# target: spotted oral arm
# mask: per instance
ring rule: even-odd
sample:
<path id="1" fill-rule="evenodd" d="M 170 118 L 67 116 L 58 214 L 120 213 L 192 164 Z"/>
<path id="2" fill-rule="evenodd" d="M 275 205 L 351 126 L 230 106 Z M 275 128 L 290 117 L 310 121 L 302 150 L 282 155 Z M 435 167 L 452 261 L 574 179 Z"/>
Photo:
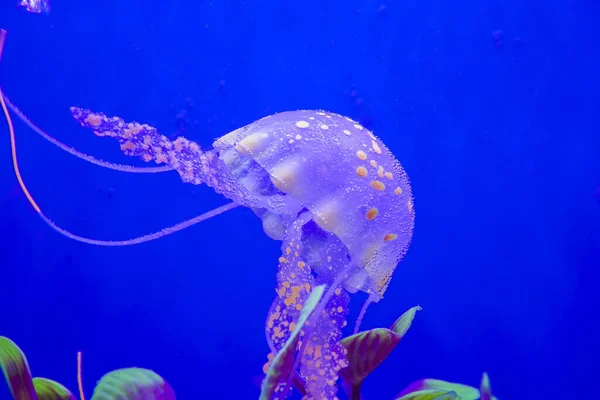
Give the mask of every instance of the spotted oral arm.
<path id="1" fill-rule="evenodd" d="M 173 141 L 162 135 L 153 127 L 146 124 L 141 124 L 134 122 L 128 123 L 118 117 L 108 117 L 102 113 L 98 113 L 72 106 L 71 111 L 74 118 L 85 128 L 92 129 L 96 135 L 101 137 L 105 136 L 115 138 L 120 142 L 120 148 L 126 155 L 138 157 L 147 162 L 153 161 L 158 164 L 167 164 L 179 172 L 183 181 L 198 184 L 206 182 L 210 179 L 210 162 L 213 154 L 203 152 L 198 144 L 181 137 Z"/>

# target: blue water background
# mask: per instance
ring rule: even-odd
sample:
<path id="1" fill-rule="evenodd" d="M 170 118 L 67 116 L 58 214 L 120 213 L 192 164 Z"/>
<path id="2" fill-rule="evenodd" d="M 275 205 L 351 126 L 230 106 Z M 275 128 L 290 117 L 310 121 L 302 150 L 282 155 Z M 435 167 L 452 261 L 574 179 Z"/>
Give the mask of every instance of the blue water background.
<path id="1" fill-rule="evenodd" d="M 49 15 L 28 14 L 11 0 L 0 4 L 0 25 L 9 31 L 0 71 L 0 82 L 6 94 L 39 126 L 75 148 L 111 161 L 145 165 L 121 154 L 115 141 L 98 138 L 72 120 L 68 107 L 75 105 L 150 124 L 169 136 L 177 130 L 177 114 L 188 107 L 186 136 L 207 148 L 217 137 L 271 113 L 300 108 L 326 109 L 353 117 L 372 128 L 400 160 L 411 178 L 415 198 L 416 226 L 413 243 L 382 302 L 368 309 L 364 327 L 388 326 L 406 309 L 419 303 L 423 308 L 404 341 L 364 385 L 364 399 L 389 399 L 409 383 L 425 376 L 477 385 L 482 371 L 489 371 L 495 393 L 502 399 L 585 398 L 597 376 L 600 249 L 600 204 L 593 194 L 600 184 L 599 77 L 600 8 L 596 1 L 385 1 L 190 1 L 54 1 Z M 166 377 L 181 399 L 256 398 L 267 351 L 263 323 L 273 298 L 279 243 L 267 238 L 252 211 L 240 208 L 162 240 L 128 248 L 97 247 L 71 241 L 50 230 L 37 216 L 19 190 L 11 166 L 7 128 L 0 123 L 0 283 L 2 303 L 0 334 L 13 338 L 27 354 L 34 375 L 56 379 L 75 391 L 75 353 L 83 350 L 85 387 L 89 397 L 96 381 L 109 370 L 131 366 L 149 367 Z M 124 239 L 152 232 L 226 203 L 208 188 L 183 184 L 175 173 L 140 175 L 105 170 L 70 156 L 37 136 L 19 120 L 15 122 L 22 176 L 48 217 L 74 233 L 100 239 Z M 365 296 L 359 295 L 353 305 L 352 321 Z M 9 395 L 0 384 L 0 399 Z"/>

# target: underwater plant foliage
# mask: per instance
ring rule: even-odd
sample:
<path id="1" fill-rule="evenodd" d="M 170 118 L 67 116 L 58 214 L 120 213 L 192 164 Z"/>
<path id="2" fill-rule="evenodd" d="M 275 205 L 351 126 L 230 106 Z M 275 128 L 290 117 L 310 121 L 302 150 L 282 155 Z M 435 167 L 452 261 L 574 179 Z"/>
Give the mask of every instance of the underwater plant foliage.
<path id="1" fill-rule="evenodd" d="M 422 307 L 416 306 L 409 309 L 396 320 L 390 328 L 377 328 L 357 333 L 343 339 L 340 343 L 347 351 L 349 365 L 340 371 L 343 388 L 350 400 L 360 400 L 362 383 L 391 353 L 410 328 L 417 312 Z M 6 337 L 0 337 L 0 365 L 14 400 L 75 400 L 76 396 L 60 383 L 44 378 L 33 378 L 25 355 L 15 343 Z M 91 400 L 175 400 L 175 392 L 163 377 L 150 370 L 139 368 L 125 368 L 112 371 L 104 375 L 95 387 Z M 323 296 L 325 284 L 315 288 L 304 304 L 296 328 L 284 346 L 273 359 L 267 363 L 267 372 L 261 388 L 260 400 L 278 399 L 289 395 L 291 388 L 285 383 L 292 372 L 294 354 L 299 346 L 300 332 Z M 479 389 L 470 386 L 434 379 L 423 379 L 412 383 L 395 396 L 393 400 L 447 400 L 451 399 L 474 400 L 498 400 L 492 394 L 489 376 L 484 372 Z M 301 393 L 306 394 L 304 380 L 294 372 L 293 386 Z M 83 391 L 79 371 L 80 395 L 83 400 Z"/>
<path id="2" fill-rule="evenodd" d="M 77 400 L 76 396 L 63 385 L 55 381 L 45 378 L 33 378 L 26 358 L 23 352 L 13 341 L 8 338 L 0 336 L 0 365 L 14 400 Z M 175 400 L 175 394 L 172 388 L 161 376 L 150 370 L 139 368 L 125 368 L 112 371 L 104 375 L 97 384 L 92 395 L 91 400 Z M 78 373 L 79 387 L 81 400 L 84 400 L 83 389 L 81 383 L 81 373 L 79 369 Z"/>
<path id="3" fill-rule="evenodd" d="M 390 328 L 377 328 L 361 332 L 344 338 L 341 343 L 347 352 L 348 366 L 340 370 L 343 388 L 349 400 L 360 400 L 362 383 L 391 353 L 410 328 L 417 312 L 423 310 L 419 305 L 409 309 L 396 320 Z M 483 373 L 479 389 L 466 385 L 434 379 L 423 379 L 412 383 L 395 396 L 393 400 L 448 400 L 452 399 L 469 400 L 499 400 L 492 395 L 490 382 L 487 373 Z M 297 343 L 298 335 L 294 335 L 276 356 L 266 364 L 268 368 L 266 377 L 264 381 L 260 398 L 262 400 L 285 398 L 287 388 L 285 384 L 286 377 L 291 373 L 290 366 L 293 355 L 291 347 Z M 294 372 L 294 386 L 300 393 L 305 394 L 304 383 L 301 377 Z M 297 326 L 296 333 L 300 330 L 306 321 L 306 316 Z M 314 305 L 306 311 L 310 314 L 314 309 Z M 313 301 L 318 302 L 322 292 Z M 275 383 L 280 383 L 278 388 L 274 388 Z"/>

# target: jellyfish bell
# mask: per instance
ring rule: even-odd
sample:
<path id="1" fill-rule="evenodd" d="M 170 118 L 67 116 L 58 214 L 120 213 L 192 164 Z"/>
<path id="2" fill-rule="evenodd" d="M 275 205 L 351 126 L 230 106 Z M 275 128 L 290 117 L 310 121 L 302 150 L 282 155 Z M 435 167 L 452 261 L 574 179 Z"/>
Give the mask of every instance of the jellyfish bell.
<path id="1" fill-rule="evenodd" d="M 214 147 L 222 157 L 239 159 L 243 162 L 257 164 L 260 174 L 256 173 L 251 182 L 260 182 L 259 187 L 282 196 L 267 202 L 266 206 L 269 211 L 293 216 L 303 209 L 311 213 L 313 225 L 304 230 L 304 240 L 310 240 L 317 236 L 332 235 L 340 239 L 347 248 L 350 258 L 359 268 L 346 283 L 349 290 L 360 290 L 383 294 L 390 278 L 388 274 L 403 257 L 411 241 L 414 219 L 411 189 L 405 172 L 389 150 L 369 131 L 347 117 L 325 111 L 300 110 L 274 114 L 229 133 L 216 141 Z"/>

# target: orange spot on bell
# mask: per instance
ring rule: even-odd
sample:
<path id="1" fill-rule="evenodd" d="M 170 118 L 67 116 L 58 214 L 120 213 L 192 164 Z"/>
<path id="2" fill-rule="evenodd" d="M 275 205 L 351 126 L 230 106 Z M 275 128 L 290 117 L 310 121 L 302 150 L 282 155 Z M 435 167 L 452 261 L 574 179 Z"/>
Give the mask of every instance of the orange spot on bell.
<path id="1" fill-rule="evenodd" d="M 370 221 L 371 221 L 378 216 L 378 209 L 376 208 L 372 208 L 368 210 L 366 214 L 366 219 Z"/>
<path id="2" fill-rule="evenodd" d="M 372 180 L 374 181 L 371 181 L 371 185 L 374 189 L 378 191 L 382 191 L 385 189 L 385 185 L 380 181 L 376 180 Z"/>

